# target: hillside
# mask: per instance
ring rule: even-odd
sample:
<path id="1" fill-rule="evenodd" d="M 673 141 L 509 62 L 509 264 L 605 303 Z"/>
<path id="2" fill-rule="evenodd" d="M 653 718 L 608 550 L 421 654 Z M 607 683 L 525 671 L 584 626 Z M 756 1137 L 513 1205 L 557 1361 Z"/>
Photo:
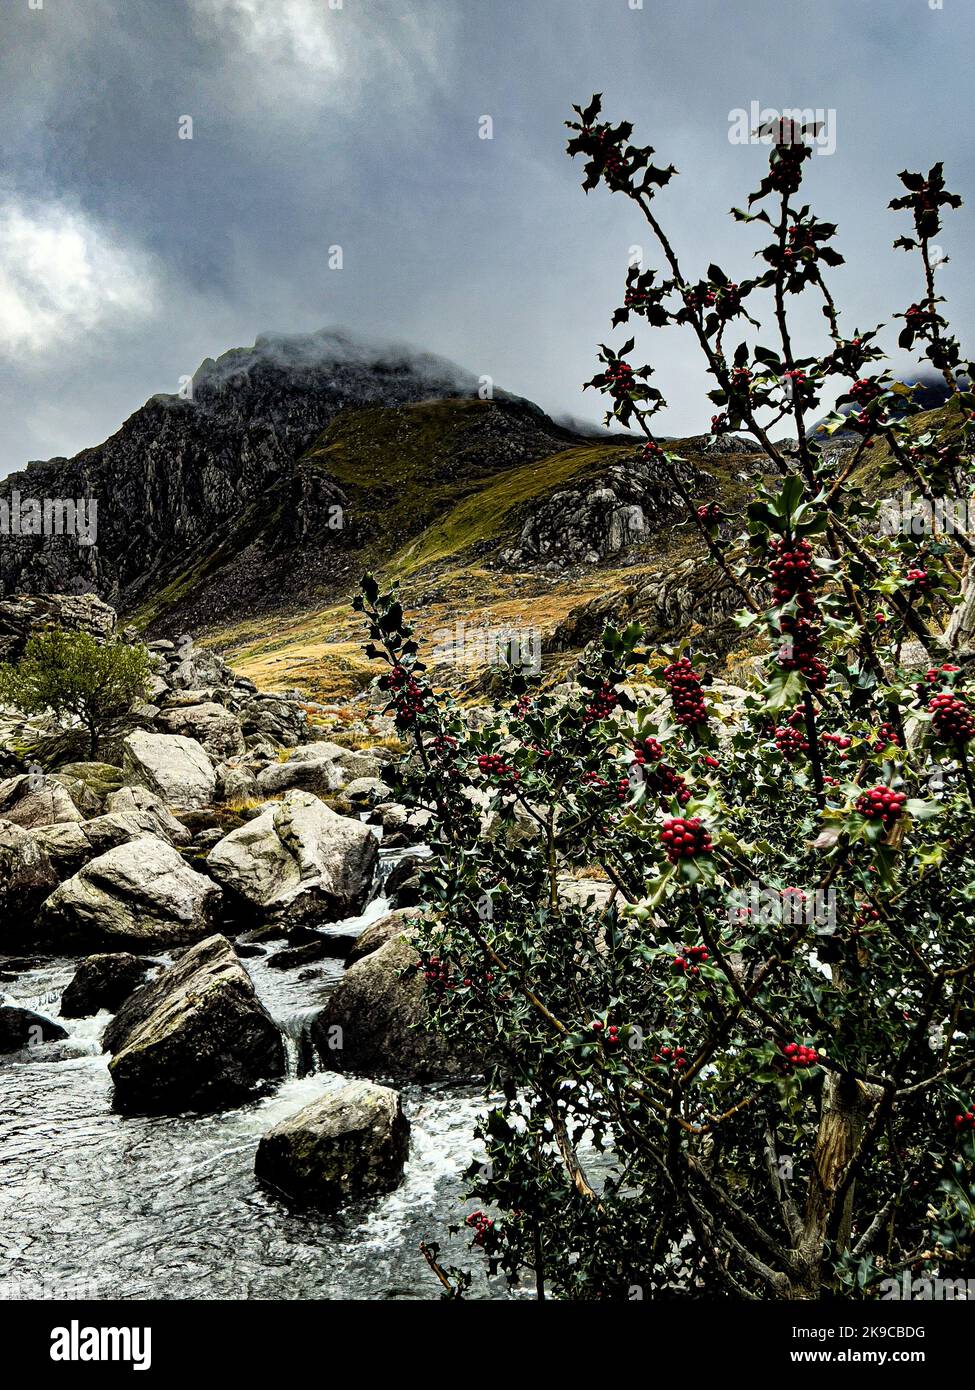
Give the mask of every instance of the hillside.
<path id="1" fill-rule="evenodd" d="M 2 594 L 93 590 L 154 639 L 190 633 L 199 644 L 215 646 L 244 674 L 266 689 L 298 689 L 319 699 L 344 698 L 362 686 L 367 672 L 349 600 L 365 568 L 400 582 L 421 634 L 443 644 L 445 635 L 507 627 L 539 633 L 546 668 L 556 675 L 609 618 L 638 616 L 661 641 L 696 632 L 702 646 L 740 662 L 740 635 L 728 619 L 738 602 L 708 561 L 682 501 L 629 435 L 574 432 L 554 422 L 532 402 L 499 390 L 491 400 L 479 399 L 477 379 L 449 362 L 413 351 L 366 345 L 348 333 L 324 332 L 299 338 L 267 337 L 200 366 L 190 400 L 155 396 L 103 444 L 69 459 L 36 463 L 0 483 L 0 499 L 18 490 L 23 496 L 97 497 L 99 504 L 97 545 L 85 550 L 66 537 L 7 538 L 0 550 Z M 738 438 L 677 440 L 686 485 L 696 501 L 717 498 L 732 516 L 753 496 L 762 461 Z M 460 684 L 477 684 L 478 671 L 462 666 L 454 673 Z M 866 467 L 879 480 L 885 457 L 878 449 Z"/>

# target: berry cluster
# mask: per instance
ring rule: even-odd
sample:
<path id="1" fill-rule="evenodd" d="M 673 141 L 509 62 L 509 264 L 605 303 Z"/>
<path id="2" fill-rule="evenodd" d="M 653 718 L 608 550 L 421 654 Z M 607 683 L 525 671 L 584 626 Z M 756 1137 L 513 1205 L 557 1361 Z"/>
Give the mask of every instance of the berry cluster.
<path id="1" fill-rule="evenodd" d="M 931 586 L 931 580 L 928 572 L 924 569 L 915 567 L 908 569 L 906 576 L 914 588 L 923 591 L 927 591 Z"/>
<path id="2" fill-rule="evenodd" d="M 862 406 L 866 406 L 881 394 L 882 388 L 876 380 L 865 378 L 860 378 L 851 386 L 849 394 L 852 399 Z"/>
<path id="3" fill-rule="evenodd" d="M 504 761 L 500 754 L 486 754 L 480 754 L 477 761 L 480 772 L 485 775 L 499 781 L 511 781 L 516 782 L 520 780 L 520 774 Z"/>
<path id="4" fill-rule="evenodd" d="M 944 743 L 955 744 L 965 743 L 975 736 L 975 719 L 963 697 L 944 692 L 933 696 L 928 704 L 932 714 L 932 727 L 938 739 Z"/>
<path id="5" fill-rule="evenodd" d="M 692 976 L 698 976 L 700 972 L 700 965 L 706 962 L 709 958 L 709 953 L 706 947 L 700 946 L 682 947 L 679 954 L 673 958 L 672 967 L 679 972 Z"/>
<path id="6" fill-rule="evenodd" d="M 900 739 L 896 730 L 890 722 L 883 722 L 870 741 L 871 748 L 875 751 L 882 751 L 891 746 L 900 747 Z"/>
<path id="7" fill-rule="evenodd" d="M 601 1020 L 597 1019 L 592 1022 L 591 1026 L 592 1030 L 598 1034 L 605 1032 L 604 1044 L 608 1047 L 616 1047 L 619 1043 L 619 1027 L 615 1025 L 606 1026 Z"/>
<path id="8" fill-rule="evenodd" d="M 406 727 L 413 724 L 417 716 L 422 713 L 425 707 L 425 697 L 420 686 L 407 670 L 401 666 L 394 666 L 388 674 L 381 679 L 380 688 L 393 694 L 392 703 L 396 710 L 395 721 L 399 727 Z"/>
<path id="9" fill-rule="evenodd" d="M 611 685 L 605 682 L 591 694 L 590 701 L 585 707 L 583 714 L 583 723 L 587 725 L 608 718 L 618 706 L 618 695 Z"/>
<path id="10" fill-rule="evenodd" d="M 769 568 L 773 584 L 772 599 L 776 605 L 794 604 L 796 613 L 783 615 L 780 622 L 781 630 L 787 640 L 775 659 L 783 670 L 799 670 L 812 690 L 820 690 L 825 685 L 828 673 L 820 657 L 821 630 L 814 592 L 817 578 L 812 559 L 812 547 L 806 539 L 792 540 L 777 538 L 770 543 L 771 558 Z"/>
<path id="11" fill-rule="evenodd" d="M 677 722 L 687 727 L 697 727 L 707 722 L 707 716 L 701 682 L 687 657 L 682 657 L 664 668 L 663 677 L 669 688 L 674 715 Z"/>
<path id="12" fill-rule="evenodd" d="M 784 1056 L 793 1068 L 806 1068 L 816 1065 L 819 1059 L 817 1049 L 800 1044 L 791 1042 L 781 1046 Z"/>
<path id="13" fill-rule="evenodd" d="M 794 761 L 809 751 L 809 744 L 805 734 L 805 724 L 803 710 L 796 709 L 789 717 L 785 724 L 774 728 L 774 738 L 777 748 L 788 761 Z"/>
<path id="14" fill-rule="evenodd" d="M 926 682 L 930 685 L 939 684 L 943 680 L 944 676 L 959 672 L 959 667 L 950 663 L 946 663 L 937 668 L 933 667 L 927 670 L 925 678 Z"/>
<path id="15" fill-rule="evenodd" d="M 713 846 L 709 832 L 698 817 L 674 817 L 666 819 L 660 834 L 660 840 L 664 845 L 671 863 L 677 863 L 682 860 L 712 854 Z"/>
<path id="16" fill-rule="evenodd" d="M 955 1116 L 953 1124 L 956 1131 L 960 1131 L 964 1129 L 975 1130 L 975 1111 L 969 1110 Z"/>
<path id="17" fill-rule="evenodd" d="M 723 514 L 719 504 L 714 502 L 701 505 L 696 508 L 696 514 L 698 521 L 705 525 L 714 525 L 719 523 L 722 519 Z"/>
<path id="18" fill-rule="evenodd" d="M 852 741 L 851 737 L 830 733 L 823 733 L 820 737 L 822 743 L 835 747 L 839 752 L 841 758 L 847 757 L 847 750 L 851 747 Z"/>
<path id="19" fill-rule="evenodd" d="M 660 445 L 654 440 L 648 440 L 644 446 L 643 451 L 643 457 L 645 461 L 652 462 L 658 461 L 664 457 L 664 452 Z"/>
<path id="20" fill-rule="evenodd" d="M 671 1048 L 666 1046 L 653 1055 L 652 1061 L 659 1064 L 666 1063 L 678 1069 L 684 1068 L 688 1063 L 684 1047 Z"/>
<path id="21" fill-rule="evenodd" d="M 423 975 L 423 980 L 439 994 L 454 990 L 458 987 L 452 969 L 438 956 L 431 956 L 427 959 Z"/>
<path id="22" fill-rule="evenodd" d="M 691 792 L 686 783 L 684 777 L 663 761 L 663 748 L 656 739 L 648 738 L 632 746 L 634 763 L 644 769 L 644 776 L 649 790 L 660 799 L 667 800 L 674 798 L 682 806 L 687 804 L 691 797 Z"/>
<path id="23" fill-rule="evenodd" d="M 893 825 L 900 817 L 907 798 L 905 793 L 893 790 L 889 787 L 881 784 L 861 794 L 856 803 L 856 810 L 867 819 L 881 821 L 887 826 Z"/>
<path id="24" fill-rule="evenodd" d="M 489 1233 L 493 1229 L 494 1223 L 484 1212 L 478 1210 L 470 1214 L 466 1219 L 465 1224 L 475 1230 L 474 1243 L 478 1245 L 483 1245 Z"/>
<path id="25" fill-rule="evenodd" d="M 633 370 L 629 363 L 621 361 L 609 366 L 607 372 L 608 384 L 610 392 L 614 397 L 624 397 L 633 388 L 634 382 Z"/>

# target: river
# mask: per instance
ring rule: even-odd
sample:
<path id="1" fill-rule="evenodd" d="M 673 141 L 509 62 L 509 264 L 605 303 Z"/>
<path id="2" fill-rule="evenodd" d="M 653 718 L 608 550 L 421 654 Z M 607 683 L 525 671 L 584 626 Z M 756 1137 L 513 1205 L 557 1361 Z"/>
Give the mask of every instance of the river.
<path id="1" fill-rule="evenodd" d="M 331 1216 L 292 1210 L 257 1184 L 253 1172 L 255 1149 L 264 1130 L 344 1080 L 320 1069 L 300 1076 L 306 1027 L 342 973 L 341 961 L 326 959 L 317 978 L 298 980 L 301 970 L 270 970 L 261 957 L 243 960 L 262 999 L 288 1039 L 289 1074 L 273 1093 L 237 1109 L 216 1114 L 167 1117 L 120 1116 L 111 1110 L 112 1086 L 99 1039 L 110 1016 L 60 1020 L 59 995 L 74 973 L 76 959 L 46 958 L 4 985 L 5 999 L 58 1019 L 70 1034 L 69 1043 L 42 1044 L 26 1062 L 0 1058 L 0 1298 L 201 1299 L 436 1299 L 440 1291 L 418 1249 L 421 1239 L 440 1241 L 445 1262 L 478 1266 L 463 1236 L 448 1238 L 446 1226 L 469 1212 L 462 1175 L 474 1152 L 471 1133 L 481 1100 L 478 1092 L 447 1086 L 406 1087 L 401 1094 L 413 1130 L 404 1183 L 391 1194 Z M 382 850 L 378 894 L 360 919 L 334 925 L 343 932 L 363 927 L 389 909 L 380 885 L 400 854 Z M 474 1290 L 483 1297 L 505 1297 L 504 1284 L 481 1278 Z"/>

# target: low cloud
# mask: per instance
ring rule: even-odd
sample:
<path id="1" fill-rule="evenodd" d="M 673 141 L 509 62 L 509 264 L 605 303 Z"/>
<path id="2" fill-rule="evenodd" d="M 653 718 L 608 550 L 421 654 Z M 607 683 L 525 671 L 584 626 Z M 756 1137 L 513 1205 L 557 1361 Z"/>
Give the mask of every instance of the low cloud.
<path id="1" fill-rule="evenodd" d="M 98 331 L 115 331 L 152 317 L 158 297 L 155 277 L 148 259 L 137 249 L 129 248 L 81 212 L 57 203 L 24 204 L 9 198 L 0 205 L 0 356 L 16 360 L 41 359 L 53 352 L 61 352 L 80 337 Z"/>

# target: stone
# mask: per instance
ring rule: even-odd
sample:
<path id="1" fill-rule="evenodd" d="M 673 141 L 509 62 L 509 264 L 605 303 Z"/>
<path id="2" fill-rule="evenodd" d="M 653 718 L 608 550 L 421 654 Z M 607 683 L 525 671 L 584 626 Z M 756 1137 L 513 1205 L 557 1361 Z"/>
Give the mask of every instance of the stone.
<path id="1" fill-rule="evenodd" d="M 207 855 L 208 870 L 227 892 L 246 904 L 255 914 L 291 925 L 303 921 L 332 921 L 360 913 L 366 905 L 378 856 L 377 842 L 371 832 L 359 821 L 337 815 L 315 796 L 303 791 L 289 791 L 282 800 L 223 838 Z"/>
<path id="2" fill-rule="evenodd" d="M 66 788 L 59 782 L 50 777 L 33 773 L 20 775 L 0 782 L 0 817 L 26 829 L 68 822 L 80 822 L 83 818 Z"/>
<path id="3" fill-rule="evenodd" d="M 86 949 L 127 949 L 135 951 L 155 951 L 197 941 L 211 933 L 223 903 L 220 887 L 188 866 L 175 848 L 154 836 L 143 835 L 91 860 L 52 893 L 38 915 L 37 933 L 57 946 L 80 946 Z"/>
<path id="4" fill-rule="evenodd" d="M 359 1079 L 329 1093 L 274 1126 L 260 1140 L 254 1165 L 257 1177 L 296 1204 L 331 1209 L 353 1200 L 375 1196 L 394 1190 L 401 1182 L 409 1148 L 410 1127 L 396 1091 Z"/>
<path id="5" fill-rule="evenodd" d="M 197 741 L 214 760 L 222 761 L 245 752 L 244 736 L 239 719 L 221 704 L 213 702 L 205 702 L 182 708 L 164 709 L 156 720 L 157 726 L 167 733 L 184 736 Z"/>
<path id="6" fill-rule="evenodd" d="M 257 996 L 252 981 L 226 938 L 215 934 L 196 944 L 169 968 L 130 997 L 106 1031 L 102 1044 L 114 1054 L 108 1067 L 115 1087 L 115 1108 L 128 1113 L 177 1113 L 184 1110 L 210 1110 L 242 1103 L 285 1072 L 285 1052 L 281 1032 Z"/>
<path id="7" fill-rule="evenodd" d="M 61 995 L 60 1011 L 62 1018 L 92 1016 L 102 1010 L 113 1012 L 138 988 L 144 983 L 148 973 L 155 967 L 155 963 L 128 953 L 107 953 L 88 956 L 80 962 L 75 974 Z"/>
<path id="8" fill-rule="evenodd" d="M 67 1031 L 57 1023 L 31 1010 L 11 1005 L 0 1005 L 0 1053 L 18 1052 L 25 1048 L 33 1047 L 43 1042 L 60 1040 L 68 1037 Z"/>
<path id="9" fill-rule="evenodd" d="M 0 943 L 31 938 L 33 925 L 43 903 L 58 886 L 59 878 L 55 868 L 46 852 L 34 842 L 31 833 L 8 821 L 0 820 Z"/>
<path id="10" fill-rule="evenodd" d="M 158 795 L 168 806 L 182 808 L 207 807 L 215 798 L 216 776 L 214 766 L 205 750 L 197 740 L 179 735 L 160 734 L 137 730 L 125 738 L 123 767 L 128 779 L 137 782 Z"/>
<path id="11" fill-rule="evenodd" d="M 312 1036 L 324 1064 L 330 1070 L 406 1082 L 449 1080 L 475 1076 L 483 1070 L 483 1059 L 465 1055 L 430 1027 L 426 990 L 416 949 L 399 933 L 349 968 L 312 1026 Z"/>

